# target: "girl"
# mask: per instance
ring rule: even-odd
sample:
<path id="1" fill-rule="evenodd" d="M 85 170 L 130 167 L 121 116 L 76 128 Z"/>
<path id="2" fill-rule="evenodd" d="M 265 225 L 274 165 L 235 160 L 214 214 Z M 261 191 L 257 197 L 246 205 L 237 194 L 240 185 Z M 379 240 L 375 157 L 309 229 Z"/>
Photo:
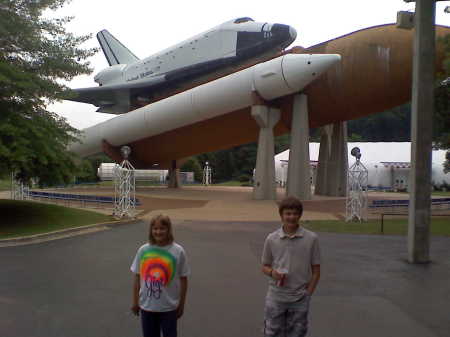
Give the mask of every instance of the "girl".
<path id="1" fill-rule="evenodd" d="M 171 222 L 168 216 L 158 215 L 150 220 L 149 237 L 149 242 L 139 248 L 131 266 L 131 271 L 135 274 L 133 288 L 133 304 L 131 309 L 134 314 L 141 317 L 142 328 L 144 337 L 160 337 L 161 329 L 164 337 L 177 337 L 177 319 L 183 315 L 187 289 L 187 280 L 190 270 L 184 249 L 174 241 Z"/>

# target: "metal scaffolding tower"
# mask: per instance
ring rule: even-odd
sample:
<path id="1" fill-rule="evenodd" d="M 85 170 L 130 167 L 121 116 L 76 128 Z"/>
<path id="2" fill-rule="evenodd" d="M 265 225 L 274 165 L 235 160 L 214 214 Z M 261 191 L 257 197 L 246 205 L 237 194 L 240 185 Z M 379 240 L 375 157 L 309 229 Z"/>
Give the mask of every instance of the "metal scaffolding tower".
<path id="1" fill-rule="evenodd" d="M 356 147 L 351 150 L 351 155 L 355 157 L 356 159 L 355 163 L 349 167 L 348 171 L 347 188 L 346 211 L 346 221 L 359 221 L 359 222 L 367 220 L 367 213 L 368 199 L 367 195 L 368 175 L 368 170 L 360 161 L 361 155 L 360 148 Z"/>
<path id="2" fill-rule="evenodd" d="M 131 152 L 131 148 L 127 146 L 123 146 L 121 149 L 121 153 L 124 159 L 120 165 L 116 165 L 114 169 L 114 175 L 115 197 L 113 216 L 120 218 L 126 217 L 131 218 L 136 205 L 135 186 L 135 170 L 131 163 L 127 160 Z"/>
<path id="3" fill-rule="evenodd" d="M 203 185 L 208 186 L 212 183 L 212 173 L 210 165 L 209 167 L 209 162 L 206 162 L 203 171 Z"/>

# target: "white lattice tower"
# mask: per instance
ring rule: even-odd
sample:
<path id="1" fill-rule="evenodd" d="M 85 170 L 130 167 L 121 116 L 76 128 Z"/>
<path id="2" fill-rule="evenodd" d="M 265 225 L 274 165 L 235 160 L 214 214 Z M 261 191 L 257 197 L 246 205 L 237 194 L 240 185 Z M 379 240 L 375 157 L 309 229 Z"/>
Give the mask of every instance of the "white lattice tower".
<path id="1" fill-rule="evenodd" d="M 212 176 L 211 167 L 210 167 L 208 162 L 206 162 L 203 171 L 203 185 L 208 186 L 212 183 L 212 179 L 211 181 Z"/>
<path id="2" fill-rule="evenodd" d="M 127 147 L 124 146 L 121 151 L 125 158 L 120 165 L 116 165 L 114 168 L 114 175 L 115 195 L 114 210 L 113 215 L 120 218 L 127 217 L 132 217 L 136 206 L 135 185 L 135 170 L 131 163 L 127 159 L 131 150 Z M 124 150 L 123 148 L 128 148 L 128 150 Z"/>
<path id="3" fill-rule="evenodd" d="M 17 180 L 14 172 L 12 172 L 11 175 L 11 199 L 14 200 L 25 200 L 29 199 L 29 186 L 25 184 L 21 181 Z"/>
<path id="4" fill-rule="evenodd" d="M 366 167 L 361 163 L 359 158 L 357 158 L 355 163 L 348 169 L 347 189 L 346 212 L 346 221 L 363 221 L 367 220 L 367 210 L 368 200 L 367 195 L 368 175 L 368 171 Z"/>

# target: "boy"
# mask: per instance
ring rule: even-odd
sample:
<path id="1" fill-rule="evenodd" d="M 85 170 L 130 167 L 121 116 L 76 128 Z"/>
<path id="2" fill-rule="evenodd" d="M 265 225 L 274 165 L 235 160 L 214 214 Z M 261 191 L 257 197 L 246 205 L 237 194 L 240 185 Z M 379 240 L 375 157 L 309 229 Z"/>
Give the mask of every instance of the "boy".
<path id="1" fill-rule="evenodd" d="M 306 335 L 308 326 L 308 314 L 310 298 L 314 291 L 320 278 L 320 252 L 318 238 L 316 234 L 302 227 L 299 223 L 303 210 L 300 200 L 294 197 L 286 197 L 279 205 L 279 212 L 283 226 L 267 236 L 264 246 L 262 257 L 262 272 L 270 278 L 264 313 L 264 336 L 269 337 L 302 337 Z"/>

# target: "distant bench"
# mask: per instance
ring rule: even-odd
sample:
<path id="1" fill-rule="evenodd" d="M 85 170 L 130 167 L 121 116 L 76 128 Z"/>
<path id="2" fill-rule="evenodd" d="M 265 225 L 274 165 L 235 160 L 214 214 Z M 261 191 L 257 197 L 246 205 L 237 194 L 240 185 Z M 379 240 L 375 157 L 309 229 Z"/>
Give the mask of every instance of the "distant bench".
<path id="1" fill-rule="evenodd" d="M 102 196 L 90 195 L 76 194 L 58 193 L 52 192 L 30 191 L 29 194 L 30 197 L 33 198 L 52 200 L 59 201 L 57 200 L 66 201 L 69 205 L 71 201 L 72 202 L 80 202 L 84 207 L 87 203 L 106 204 L 114 204 L 115 198 L 108 196 Z M 136 197 L 135 202 L 136 207 L 141 205 L 140 201 Z"/>

